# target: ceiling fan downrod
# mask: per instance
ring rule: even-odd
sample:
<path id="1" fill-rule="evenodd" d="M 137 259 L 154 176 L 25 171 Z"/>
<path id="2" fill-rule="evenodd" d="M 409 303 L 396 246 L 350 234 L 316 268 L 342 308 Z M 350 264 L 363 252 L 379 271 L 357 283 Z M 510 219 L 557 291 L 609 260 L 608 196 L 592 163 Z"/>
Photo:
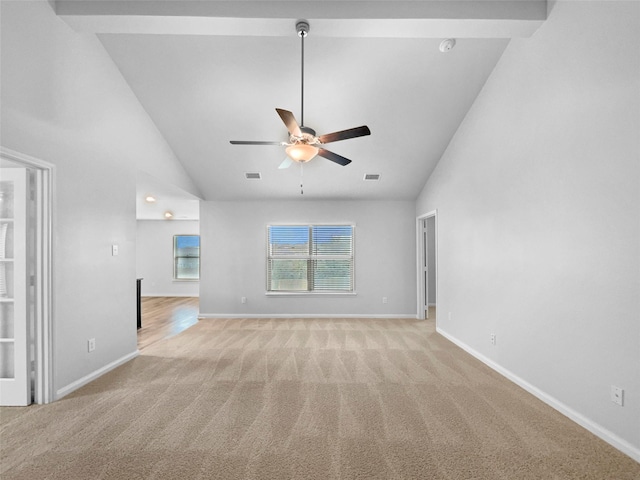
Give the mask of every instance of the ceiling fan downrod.
<path id="1" fill-rule="evenodd" d="M 304 126 L 304 38 L 308 35 L 309 29 L 309 24 L 306 20 L 301 20 L 296 23 L 296 30 L 298 35 L 301 39 L 301 119 L 300 126 Z"/>

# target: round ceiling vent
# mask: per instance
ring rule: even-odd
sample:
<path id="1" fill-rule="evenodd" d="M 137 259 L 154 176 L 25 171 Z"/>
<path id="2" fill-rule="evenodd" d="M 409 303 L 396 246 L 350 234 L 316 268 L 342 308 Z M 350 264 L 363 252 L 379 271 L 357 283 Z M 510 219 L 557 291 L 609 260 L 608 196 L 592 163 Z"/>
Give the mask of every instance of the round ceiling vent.
<path id="1" fill-rule="evenodd" d="M 439 50 L 444 53 L 445 53 L 453 49 L 456 43 L 456 40 L 451 38 L 452 39 L 446 39 L 441 42 L 439 46 Z"/>

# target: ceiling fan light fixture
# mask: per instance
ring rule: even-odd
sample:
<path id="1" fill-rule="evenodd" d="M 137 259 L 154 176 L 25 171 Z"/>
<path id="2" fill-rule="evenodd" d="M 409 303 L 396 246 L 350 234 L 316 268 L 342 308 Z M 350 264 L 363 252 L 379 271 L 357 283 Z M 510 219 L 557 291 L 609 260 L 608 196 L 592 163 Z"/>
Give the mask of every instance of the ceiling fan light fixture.
<path id="1" fill-rule="evenodd" d="M 296 144 L 290 146 L 286 148 L 286 152 L 289 157 L 293 160 L 299 163 L 304 163 L 309 161 L 315 157 L 318 153 L 319 149 L 313 145 L 303 144 Z"/>

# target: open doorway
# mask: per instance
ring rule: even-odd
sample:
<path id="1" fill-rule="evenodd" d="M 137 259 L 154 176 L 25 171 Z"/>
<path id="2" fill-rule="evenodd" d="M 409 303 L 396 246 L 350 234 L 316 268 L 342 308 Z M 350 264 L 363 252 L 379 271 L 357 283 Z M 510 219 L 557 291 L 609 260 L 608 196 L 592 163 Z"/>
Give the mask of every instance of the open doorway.
<path id="1" fill-rule="evenodd" d="M 418 315 L 419 319 L 425 319 L 435 320 L 437 313 L 437 211 L 433 211 L 418 217 L 417 221 L 418 245 Z"/>
<path id="2" fill-rule="evenodd" d="M 138 304 L 139 308 L 137 327 L 138 349 L 142 350 L 153 343 L 177 334 L 197 322 L 199 311 L 200 245 L 200 198 L 179 187 L 139 170 L 136 181 L 136 269 Z"/>

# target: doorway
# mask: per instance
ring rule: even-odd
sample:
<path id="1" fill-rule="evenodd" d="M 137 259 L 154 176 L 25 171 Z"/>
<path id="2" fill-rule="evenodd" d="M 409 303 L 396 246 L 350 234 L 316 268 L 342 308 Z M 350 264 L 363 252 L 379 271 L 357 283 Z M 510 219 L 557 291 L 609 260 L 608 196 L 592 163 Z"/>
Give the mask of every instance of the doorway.
<path id="1" fill-rule="evenodd" d="M 417 218 L 418 272 L 418 319 L 436 319 L 437 305 L 437 211 L 432 211 Z"/>
<path id="2" fill-rule="evenodd" d="M 0 401 L 2 405 L 27 405 L 33 402 L 43 404 L 53 401 L 52 380 L 52 229 L 52 207 L 54 166 L 43 161 L 0 147 L 0 175 L 2 179 L 3 211 L 0 217 L 7 226 L 0 229 L 0 233 L 4 233 L 1 247 L 4 266 L 1 281 L 6 286 L 1 293 L 2 317 L 0 321 L 0 343 L 3 368 L 0 376 L 4 388 Z"/>

